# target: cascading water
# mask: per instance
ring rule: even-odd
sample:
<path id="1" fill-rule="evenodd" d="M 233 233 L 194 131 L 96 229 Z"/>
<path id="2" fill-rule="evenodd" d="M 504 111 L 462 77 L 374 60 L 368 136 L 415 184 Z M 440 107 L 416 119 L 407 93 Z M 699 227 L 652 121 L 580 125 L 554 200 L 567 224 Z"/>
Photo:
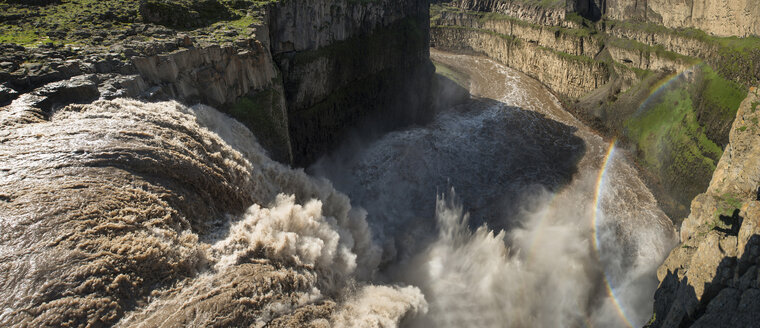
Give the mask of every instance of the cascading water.
<path id="1" fill-rule="evenodd" d="M 19 111 L 21 118 L 1 116 L 0 170 L 0 286 L 7 296 L 0 300 L 0 326 L 110 325 L 125 326 L 307 326 L 366 327 L 403 325 L 413 327 L 627 326 L 641 324 L 650 315 L 655 269 L 675 241 L 674 229 L 625 157 L 567 113 L 540 84 L 487 59 L 433 52 L 434 59 L 467 72 L 472 78 L 471 92 L 480 98 L 439 114 L 430 125 L 392 132 L 362 147 L 348 147 L 319 162 L 309 170 L 328 179 L 314 178 L 271 161 L 245 127 L 213 109 L 199 105 L 191 109 L 174 102 L 148 103 L 131 100 L 99 101 L 89 105 L 71 105 L 46 117 Z"/>
<path id="2" fill-rule="evenodd" d="M 408 326 L 479 327 L 641 326 L 650 317 L 656 283 L 655 270 L 676 242 L 675 229 L 624 156 L 562 109 L 555 98 L 537 82 L 485 58 L 433 52 L 433 59 L 467 73 L 471 78 L 471 93 L 481 98 L 440 114 L 429 126 L 391 133 L 361 148 L 354 147 L 317 163 L 311 170 L 330 179 L 358 205 L 367 209 L 369 223 L 377 240 L 384 246 L 384 280 L 420 286 L 429 304 L 428 314 L 407 320 Z M 457 198 L 435 199 L 436 194 L 446 194 L 449 187 L 456 189 Z"/>

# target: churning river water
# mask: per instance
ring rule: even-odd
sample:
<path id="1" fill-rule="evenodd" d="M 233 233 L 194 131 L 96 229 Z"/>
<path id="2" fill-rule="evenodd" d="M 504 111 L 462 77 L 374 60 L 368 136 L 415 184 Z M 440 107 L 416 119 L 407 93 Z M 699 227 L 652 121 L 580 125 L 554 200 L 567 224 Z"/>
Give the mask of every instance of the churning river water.
<path id="1" fill-rule="evenodd" d="M 364 146 L 350 145 L 344 152 L 322 160 L 311 170 L 328 178 L 351 198 L 352 203 L 367 209 L 370 228 L 384 248 L 385 260 L 382 272 L 388 281 L 419 286 L 429 305 L 428 313 L 407 322 L 410 327 L 489 327 L 642 326 L 651 316 L 654 291 L 657 285 L 655 270 L 677 241 L 674 228 L 632 166 L 612 142 L 603 140 L 562 108 L 556 98 L 537 81 L 486 58 L 432 51 L 432 59 L 469 76 L 472 101 L 440 113 L 431 125 L 391 133 Z"/>
<path id="2" fill-rule="evenodd" d="M 432 51 L 432 59 L 469 75 L 472 100 L 441 112 L 428 124 L 391 132 L 371 140 L 347 139 L 344 145 L 303 172 L 271 161 L 245 126 L 206 106 L 187 107 L 175 102 L 150 103 L 123 99 L 68 106 L 46 117 L 14 107 L 0 113 L 0 180 L 0 326 L 115 325 L 125 327 L 221 326 L 406 327 L 622 327 L 643 325 L 651 314 L 657 267 L 676 242 L 676 231 L 623 153 L 563 110 L 555 97 L 536 81 L 486 58 Z"/>

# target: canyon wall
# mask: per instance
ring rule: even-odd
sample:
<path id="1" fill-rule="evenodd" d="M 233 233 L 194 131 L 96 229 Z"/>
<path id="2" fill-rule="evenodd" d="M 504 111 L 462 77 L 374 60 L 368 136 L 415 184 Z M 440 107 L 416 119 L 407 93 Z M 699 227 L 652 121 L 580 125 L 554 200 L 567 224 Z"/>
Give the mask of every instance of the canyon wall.
<path id="1" fill-rule="evenodd" d="M 641 20 L 672 28 L 695 28 L 719 36 L 760 36 L 760 22 L 757 18 L 760 14 L 760 3 L 753 0 L 556 0 L 542 1 L 520 0 L 452 0 L 451 4 L 462 9 L 487 12 L 496 12 L 537 24 L 552 25 L 565 25 L 566 14 L 576 13 L 595 21 L 603 18 L 613 20 Z"/>
<path id="2" fill-rule="evenodd" d="M 605 5 L 594 1 L 551 1 L 545 2 L 523 1 L 491 1 L 458 0 L 434 6 L 431 12 L 431 41 L 433 46 L 445 50 L 475 52 L 483 54 L 536 78 L 554 91 L 568 108 L 589 125 L 606 134 L 620 138 L 622 143 L 636 153 L 642 168 L 665 211 L 677 222 L 688 215 L 689 204 L 692 198 L 706 189 L 712 172 L 728 139 L 731 122 L 748 86 L 756 84 L 760 71 L 755 59 L 760 57 L 760 45 L 711 36 L 701 31 L 679 30 L 639 20 L 613 20 L 590 11 Z M 649 129 L 651 120 L 666 123 L 657 130 Z M 596 22 L 587 18 L 597 16 L 600 20 Z M 557 21 L 546 17 L 561 17 Z M 666 110 L 675 106 L 678 110 Z"/>
<path id="3" fill-rule="evenodd" d="M 432 43 L 438 49 L 453 51 L 473 51 L 484 54 L 523 72 L 543 82 L 553 90 L 570 97 L 580 97 L 609 82 L 610 75 L 607 66 L 582 55 L 571 55 L 518 39 L 482 30 L 457 27 L 436 27 Z"/>
<path id="4" fill-rule="evenodd" d="M 760 36 L 760 21 L 756 18 L 760 16 L 760 3 L 754 0 L 606 0 L 603 11 L 608 18 L 618 20 L 628 20 L 637 18 L 662 25 L 669 28 L 696 28 L 718 36 L 734 36 L 745 37 L 753 35 Z"/>
<path id="5" fill-rule="evenodd" d="M 675 248 L 658 271 L 659 287 L 655 296 L 654 314 L 647 327 L 711 327 L 720 326 L 747 327 L 757 322 L 760 311 L 758 277 L 760 242 L 757 220 L 760 216 L 760 175 L 757 171 L 759 154 L 756 140 L 760 129 L 760 95 L 755 87 L 760 77 L 760 43 L 756 37 L 740 38 L 758 34 L 758 4 L 753 1 L 650 0 L 646 1 L 556 1 L 552 2 L 455 0 L 432 8 L 432 46 L 447 50 L 480 53 L 536 78 L 554 91 L 570 111 L 601 132 L 619 138 L 619 145 L 631 150 L 660 205 L 677 224 L 684 217 L 680 232 L 681 244 Z M 546 17 L 561 17 L 560 22 Z M 516 11 L 517 6 L 530 12 Z"/>
<path id="6" fill-rule="evenodd" d="M 127 97 L 155 100 L 177 99 L 187 104 L 203 103 L 219 108 L 249 126 L 274 158 L 283 162 L 307 165 L 337 144 L 350 127 L 374 118 L 383 118 L 382 123 L 392 127 L 423 120 L 430 114 L 430 83 L 434 70 L 429 61 L 429 19 L 427 2 L 418 0 L 361 2 L 357 1 L 278 1 L 262 5 L 257 2 L 238 1 L 253 8 L 233 21 L 222 21 L 180 32 L 173 27 L 180 22 L 161 16 L 164 11 L 182 12 L 184 6 L 167 0 L 152 9 L 138 8 L 143 21 L 132 22 L 125 30 L 114 29 L 105 39 L 96 44 L 32 47 L 3 44 L 0 72 L 0 104 L 23 112 L 33 108 L 43 114 L 68 103 Z M 73 94 L 66 81 L 88 75 L 88 92 L 81 96 Z M 25 16 L 9 14 L 12 24 L 20 23 Z M 33 99 L 46 99 L 42 109 Z M 89 37 L 80 42 L 93 42 Z M 227 8 L 234 12 L 243 9 Z"/>
<path id="7" fill-rule="evenodd" d="M 373 120 L 374 125 L 398 126 L 426 119 L 431 102 L 428 98 L 434 68 L 429 61 L 429 10 L 427 2 L 417 0 L 360 2 L 345 0 L 316 2 L 284 1 L 270 11 L 270 21 L 273 56 L 282 73 L 289 116 L 288 120 L 296 164 L 305 165 L 315 160 L 317 156 L 337 145 L 346 131 L 364 120 Z"/>
<path id="8" fill-rule="evenodd" d="M 494 12 L 510 16 L 521 20 L 527 22 L 544 25 L 560 25 L 565 23 L 566 11 L 564 5 L 563 0 L 556 0 L 548 1 L 548 5 L 540 3 L 536 1 L 513 1 L 491 0 L 454 0 L 450 2 L 450 5 L 466 10 L 485 12 Z"/>

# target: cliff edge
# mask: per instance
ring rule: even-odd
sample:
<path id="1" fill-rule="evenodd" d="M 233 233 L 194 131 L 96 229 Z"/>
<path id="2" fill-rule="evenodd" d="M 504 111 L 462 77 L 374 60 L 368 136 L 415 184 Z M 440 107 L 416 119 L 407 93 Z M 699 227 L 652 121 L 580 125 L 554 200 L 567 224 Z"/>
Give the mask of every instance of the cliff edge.
<path id="1" fill-rule="evenodd" d="M 750 327 L 756 324 L 760 318 L 760 289 L 758 271 L 760 260 L 760 142 L 760 95 L 754 87 L 740 107 L 730 134 L 730 141 L 715 171 L 707 191 L 697 196 L 692 203 L 690 216 L 683 222 L 680 233 L 681 245 L 673 250 L 665 262 L 658 270 L 658 279 L 662 282 L 655 296 L 655 313 L 648 327 L 682 327 L 686 325 L 697 327 Z"/>
<path id="2" fill-rule="evenodd" d="M 201 103 L 216 107 L 246 124 L 274 157 L 282 162 L 305 166 L 337 145 L 351 127 L 371 118 L 389 118 L 382 123 L 391 127 L 424 120 L 431 105 L 429 84 L 433 77 L 433 67 L 429 60 L 428 2 L 416 0 L 390 1 L 340 1 L 167 0 L 115 1 L 53 0 L 29 2 L 5 1 L 0 3 L 0 106 L 7 106 L 4 111 L 42 117 L 67 104 L 125 97 L 154 101 L 175 99 L 187 104 Z"/>

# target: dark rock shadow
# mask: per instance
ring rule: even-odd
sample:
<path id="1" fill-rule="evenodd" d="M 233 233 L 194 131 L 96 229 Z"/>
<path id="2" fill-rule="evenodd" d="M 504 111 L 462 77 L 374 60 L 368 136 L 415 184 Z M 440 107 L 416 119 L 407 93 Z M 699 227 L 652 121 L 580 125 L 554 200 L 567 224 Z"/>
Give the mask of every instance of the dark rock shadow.
<path id="1" fill-rule="evenodd" d="M 760 235 L 754 234 L 748 240 L 739 258 L 731 256 L 724 257 L 715 271 L 713 280 L 705 284 L 701 299 L 697 297 L 694 287 L 689 284 L 688 278 L 678 279 L 679 271 L 668 272 L 655 294 L 654 315 L 652 319 L 645 327 L 758 327 L 760 323 L 760 289 L 758 285 L 758 260 L 760 256 Z M 732 216 L 721 217 L 721 220 L 732 226 L 730 229 L 713 229 L 727 236 L 736 236 L 743 221 L 737 209 Z"/>
<path id="2" fill-rule="evenodd" d="M 731 216 L 721 215 L 719 216 L 719 220 L 725 224 L 729 226 L 729 228 L 725 228 L 717 227 L 714 229 L 727 235 L 738 236 L 739 230 L 744 219 L 739 215 L 740 211 L 739 209 L 735 209 Z"/>

